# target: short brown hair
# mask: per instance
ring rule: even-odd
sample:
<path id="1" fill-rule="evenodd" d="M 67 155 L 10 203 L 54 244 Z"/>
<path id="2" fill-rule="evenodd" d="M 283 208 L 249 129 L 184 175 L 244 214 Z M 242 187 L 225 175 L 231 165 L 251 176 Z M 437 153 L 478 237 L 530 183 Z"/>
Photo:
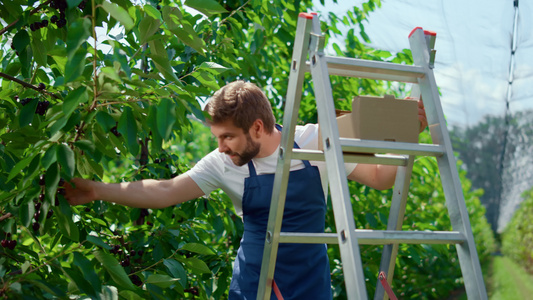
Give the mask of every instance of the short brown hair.
<path id="1" fill-rule="evenodd" d="M 272 133 L 275 124 L 275 120 L 270 103 L 265 94 L 259 87 L 252 83 L 240 80 L 229 83 L 216 92 L 211 98 L 206 107 L 207 112 L 211 118 L 208 122 L 212 124 L 222 123 L 228 120 L 232 120 L 235 126 L 243 129 L 245 133 L 248 132 L 253 123 L 258 119 L 262 120 L 267 133 Z"/>

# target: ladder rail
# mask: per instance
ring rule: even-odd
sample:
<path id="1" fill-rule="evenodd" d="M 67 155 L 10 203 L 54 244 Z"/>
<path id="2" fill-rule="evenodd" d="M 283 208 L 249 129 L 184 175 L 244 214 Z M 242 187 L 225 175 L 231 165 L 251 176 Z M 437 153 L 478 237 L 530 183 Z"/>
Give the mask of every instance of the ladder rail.
<path id="1" fill-rule="evenodd" d="M 351 202 L 340 142 L 330 81 L 324 51 L 323 53 L 324 37 L 319 32 L 319 21 L 317 17 L 313 18 L 315 33 L 311 35 L 310 48 L 311 73 L 313 81 L 318 113 L 318 118 L 322 121 L 320 128 L 326 161 L 326 167 L 329 180 L 331 197 L 338 200 L 332 202 L 339 244 L 347 294 L 349 299 L 359 299 L 363 300 L 368 298 L 366 290 L 365 281 L 359 247 L 355 231 L 355 222 L 352 209 Z"/>
<path id="2" fill-rule="evenodd" d="M 284 115 L 284 123 L 285 128 L 282 133 L 279 155 L 275 174 L 269 215 L 262 262 L 258 287 L 257 299 L 270 299 L 279 242 L 279 234 L 281 227 L 286 197 L 292 152 L 295 130 L 303 87 L 303 82 L 305 73 L 300 71 L 304 67 L 308 51 L 309 41 L 309 36 L 312 24 L 310 19 L 298 17 L 296 40 L 294 46 L 286 100 L 286 105 Z"/>
<path id="3" fill-rule="evenodd" d="M 450 138 L 440 100 L 435 78 L 430 63 L 432 54 L 429 48 L 420 46 L 428 42 L 421 28 L 413 31 L 409 37 L 414 63 L 425 68 L 427 75 L 419 80 L 419 85 L 426 112 L 433 143 L 443 145 L 445 149 L 445 154 L 437 159 L 443 190 L 445 195 L 448 212 L 453 229 L 463 233 L 467 239 L 465 243 L 457 244 L 456 247 L 468 298 L 473 299 L 488 299 L 487 294 L 471 227 L 460 180 L 458 174 Z"/>

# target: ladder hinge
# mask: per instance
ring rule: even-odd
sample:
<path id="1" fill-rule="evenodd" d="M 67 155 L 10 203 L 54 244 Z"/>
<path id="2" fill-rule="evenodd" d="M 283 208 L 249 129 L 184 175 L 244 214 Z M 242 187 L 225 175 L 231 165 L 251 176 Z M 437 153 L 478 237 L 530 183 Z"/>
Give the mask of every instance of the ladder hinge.
<path id="1" fill-rule="evenodd" d="M 324 55 L 325 36 L 320 34 L 311 33 L 310 36 L 310 47 L 309 52 L 317 54 L 321 56 Z"/>

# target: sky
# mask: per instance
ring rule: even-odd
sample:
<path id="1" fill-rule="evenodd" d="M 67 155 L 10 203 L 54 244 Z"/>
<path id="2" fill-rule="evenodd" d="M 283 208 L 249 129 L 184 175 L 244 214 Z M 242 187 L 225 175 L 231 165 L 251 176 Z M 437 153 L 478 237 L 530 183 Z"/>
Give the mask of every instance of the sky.
<path id="1" fill-rule="evenodd" d="M 527 55 L 533 51 L 533 41 L 527 39 L 532 35 L 533 21 L 522 17 L 533 10 L 533 3 L 529 1 L 520 1 L 519 6 L 516 41 L 516 50 L 513 65 L 512 85 L 509 85 L 511 62 L 511 46 L 515 13 L 513 1 L 489 0 L 473 0 L 469 1 L 449 0 L 414 0 L 392 1 L 382 0 L 382 6 L 369 15 L 365 30 L 371 40 L 370 46 L 387 51 L 398 52 L 405 48 L 409 48 L 408 35 L 412 29 L 419 26 L 437 33 L 436 46 L 435 77 L 441 92 L 441 102 L 449 125 L 466 127 L 474 125 L 487 115 L 504 115 L 506 111 L 508 89 L 511 87 L 511 96 L 509 100 L 510 113 L 533 107 L 533 58 Z M 327 0 L 325 11 L 333 11 L 340 15 L 363 1 L 338 1 L 339 5 Z"/>

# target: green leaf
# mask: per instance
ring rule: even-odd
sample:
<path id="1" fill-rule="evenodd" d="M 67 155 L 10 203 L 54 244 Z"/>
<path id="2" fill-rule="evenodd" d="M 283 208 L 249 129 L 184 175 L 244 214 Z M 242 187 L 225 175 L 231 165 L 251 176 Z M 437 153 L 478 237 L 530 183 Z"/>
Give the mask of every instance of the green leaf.
<path id="1" fill-rule="evenodd" d="M 26 227 L 30 227 L 28 226 L 30 225 L 35 212 L 35 207 L 33 201 L 28 201 L 26 204 L 20 205 L 19 209 L 19 213 L 21 224 Z"/>
<path id="2" fill-rule="evenodd" d="M 378 223 L 376 218 L 375 218 L 374 214 L 370 213 L 366 213 L 365 217 L 371 228 L 376 228 Z"/>
<path id="3" fill-rule="evenodd" d="M 71 23 L 70 23 L 68 31 L 67 40 L 67 58 L 69 61 L 72 60 L 75 54 L 78 50 L 82 44 L 86 42 L 88 37 L 91 36 L 91 30 L 92 24 L 89 18 L 81 18 Z"/>
<path id="4" fill-rule="evenodd" d="M 34 38 L 31 43 L 35 61 L 41 66 L 47 66 L 47 51 L 43 42 L 38 38 Z"/>
<path id="5" fill-rule="evenodd" d="M 130 107 L 126 107 L 119 120 L 118 125 L 118 131 L 124 136 L 126 140 L 126 144 L 129 150 L 133 156 L 138 156 L 140 148 L 138 141 L 137 135 L 138 131 L 137 124 L 136 120 Z"/>
<path id="6" fill-rule="evenodd" d="M 172 100 L 165 98 L 159 104 L 157 110 L 157 127 L 160 134 L 164 140 L 168 140 L 172 131 L 173 126 L 176 120 L 176 109 L 175 111 L 176 105 Z"/>
<path id="7" fill-rule="evenodd" d="M 74 265 L 77 266 L 83 275 L 84 278 L 88 281 L 95 291 L 99 292 L 102 288 L 100 279 L 96 273 L 91 262 L 84 255 L 79 252 L 74 252 Z"/>
<path id="8" fill-rule="evenodd" d="M 153 40 L 149 42 L 151 52 L 149 56 L 153 61 L 157 68 L 163 75 L 168 81 L 179 81 L 172 68 L 169 61 L 167 53 L 163 44 L 161 40 Z"/>
<path id="9" fill-rule="evenodd" d="M 75 53 L 72 59 L 68 60 L 65 67 L 65 83 L 68 83 L 74 81 L 80 77 L 83 73 L 85 67 L 85 63 L 87 52 L 84 48 L 79 48 Z"/>
<path id="10" fill-rule="evenodd" d="M 102 2 L 102 6 L 112 17 L 120 22 L 128 31 L 132 29 L 134 25 L 134 22 L 125 9 L 114 3 L 111 3 L 107 1 Z"/>
<path id="11" fill-rule="evenodd" d="M 163 262 L 172 276 L 179 279 L 180 284 L 184 287 L 188 286 L 187 285 L 187 273 L 182 264 L 176 260 L 172 259 L 165 259 Z"/>
<path id="12" fill-rule="evenodd" d="M 148 4 L 143 7 L 143 8 L 145 12 L 147 15 L 152 17 L 156 19 L 161 19 L 161 12 L 153 6 L 149 4 Z"/>
<path id="13" fill-rule="evenodd" d="M 82 86 L 70 92 L 69 93 L 65 98 L 62 109 L 63 109 L 63 111 L 66 116 L 70 116 L 75 109 L 82 103 L 83 103 L 87 102 L 89 98 L 86 86 Z"/>
<path id="14" fill-rule="evenodd" d="M 99 237 L 92 235 L 87 235 L 87 240 L 95 245 L 103 248 L 109 250 L 112 248 Z"/>
<path id="15" fill-rule="evenodd" d="M 139 39 L 141 44 L 145 44 L 149 39 L 153 38 L 156 33 L 160 28 L 160 21 L 157 19 L 155 19 L 150 16 L 145 16 L 141 21 L 139 24 L 139 29 L 140 37 Z"/>
<path id="16" fill-rule="evenodd" d="M 57 159 L 60 164 L 62 168 L 62 173 L 66 176 L 65 180 L 69 180 L 74 176 L 75 168 L 75 156 L 73 150 L 65 144 L 60 144 L 57 149 Z"/>
<path id="17" fill-rule="evenodd" d="M 82 1 L 83 0 L 67 0 L 68 8 L 74 8 L 78 6 Z"/>
<path id="18" fill-rule="evenodd" d="M 217 82 L 214 76 L 209 72 L 200 70 L 201 71 L 195 72 L 193 73 L 193 77 L 197 79 L 201 84 L 207 86 L 208 88 L 212 90 L 216 90 L 220 89 L 220 87 Z"/>
<path id="19" fill-rule="evenodd" d="M 187 243 L 180 249 L 184 250 L 200 254 L 207 255 L 215 255 L 215 254 L 211 249 L 204 245 L 196 243 Z"/>
<path id="20" fill-rule="evenodd" d="M 192 28 L 186 27 L 185 29 L 179 28 L 177 28 L 170 31 L 175 34 L 183 43 L 197 51 L 201 55 L 205 56 L 205 46 L 203 41 L 198 35 Z"/>
<path id="21" fill-rule="evenodd" d="M 168 288 L 174 284 L 179 280 L 179 279 L 171 277 L 167 275 L 159 274 L 152 274 L 146 279 L 146 283 L 154 284 L 162 288 Z"/>
<path id="22" fill-rule="evenodd" d="M 79 241 L 79 230 L 75 223 L 73 222 L 72 217 L 72 211 L 70 206 L 66 200 L 61 196 L 59 196 L 60 207 L 54 207 L 55 215 L 57 219 L 57 223 L 60 230 L 63 235 L 76 242 Z"/>
<path id="23" fill-rule="evenodd" d="M 74 145 L 85 152 L 90 153 L 94 153 L 96 149 L 96 147 L 92 141 L 90 140 L 79 140 L 74 143 Z"/>
<path id="24" fill-rule="evenodd" d="M 37 106 L 39 101 L 36 99 L 32 99 L 31 101 L 24 106 L 22 108 L 20 112 L 19 119 L 19 127 L 23 127 L 30 124 L 33 120 Z"/>
<path id="25" fill-rule="evenodd" d="M 51 295 L 52 295 L 58 298 L 64 298 L 65 294 L 63 290 L 62 290 L 57 286 L 52 283 L 40 280 L 32 280 L 28 278 L 28 279 L 25 280 L 26 282 L 27 283 L 38 288 L 43 291 L 45 291 Z"/>
<path id="26" fill-rule="evenodd" d="M 47 199 L 51 202 L 55 199 L 55 195 L 57 191 L 58 184 L 60 180 L 60 174 L 59 170 L 58 165 L 57 163 L 53 163 L 46 169 L 45 178 L 46 185 L 45 188 L 45 194 Z"/>
<path id="27" fill-rule="evenodd" d="M 10 181 L 12 179 L 17 175 L 20 174 L 23 169 L 28 166 L 29 162 L 30 163 L 34 156 L 30 156 L 18 162 L 13 168 L 10 172 L 7 180 L 6 183 Z"/>
<path id="28" fill-rule="evenodd" d="M 158 153 L 159 153 L 162 148 L 162 139 L 161 135 L 158 130 L 153 130 L 152 133 L 151 151 L 152 155 Z M 158 114 L 156 105 L 151 105 L 149 109 L 149 112 L 147 121 L 150 128 L 156 128 L 158 127 L 157 122 L 157 114 Z"/>
<path id="29" fill-rule="evenodd" d="M 208 273 L 212 273 L 206 263 L 202 260 L 194 257 L 189 257 L 191 258 L 186 258 L 184 259 L 180 258 L 179 260 L 183 262 L 184 264 L 195 272 L 199 274 Z"/>
<path id="30" fill-rule="evenodd" d="M 19 30 L 15 35 L 13 38 L 12 42 L 14 47 L 17 52 L 22 53 L 27 47 L 30 43 L 30 37 L 27 31 L 25 30 Z"/>
<path id="31" fill-rule="evenodd" d="M 30 266 L 31 268 L 31 262 L 29 261 L 25 261 L 21 267 L 22 273 L 23 274 L 27 272 L 25 271 L 27 271 Z"/>
<path id="32" fill-rule="evenodd" d="M 104 111 L 99 111 L 96 115 L 96 119 L 98 123 L 102 128 L 105 132 L 109 132 L 116 124 L 117 123 L 113 117 L 111 115 Z"/>
<path id="33" fill-rule="evenodd" d="M 185 0 L 185 5 L 195 9 L 201 12 L 207 16 L 210 16 L 214 14 L 227 12 L 227 10 L 223 7 L 216 1 L 212 0 L 187 0 L 186 2 Z"/>
<path id="34" fill-rule="evenodd" d="M 102 251 L 98 250 L 94 252 L 95 258 L 99 261 L 109 274 L 114 281 L 121 287 L 130 290 L 134 290 L 136 289 L 123 268 L 114 257 Z"/>
<path id="35" fill-rule="evenodd" d="M 217 75 L 223 73 L 227 71 L 232 70 L 232 68 L 228 68 L 216 63 L 212 62 L 204 62 L 198 67 L 201 69 L 205 69 L 211 71 L 212 73 Z"/>
<path id="36" fill-rule="evenodd" d="M 85 293 L 93 299 L 97 297 L 97 292 L 91 283 L 89 283 L 83 275 L 78 269 L 74 268 L 68 268 L 64 267 L 63 269 L 69 279 L 70 279 L 71 283 L 75 284 L 81 292 Z"/>
<path id="37" fill-rule="evenodd" d="M 57 133 L 64 128 L 68 121 L 70 117 L 67 115 L 63 115 L 63 116 L 51 124 L 50 129 L 50 133 L 52 137 L 56 135 L 56 133 Z"/>

